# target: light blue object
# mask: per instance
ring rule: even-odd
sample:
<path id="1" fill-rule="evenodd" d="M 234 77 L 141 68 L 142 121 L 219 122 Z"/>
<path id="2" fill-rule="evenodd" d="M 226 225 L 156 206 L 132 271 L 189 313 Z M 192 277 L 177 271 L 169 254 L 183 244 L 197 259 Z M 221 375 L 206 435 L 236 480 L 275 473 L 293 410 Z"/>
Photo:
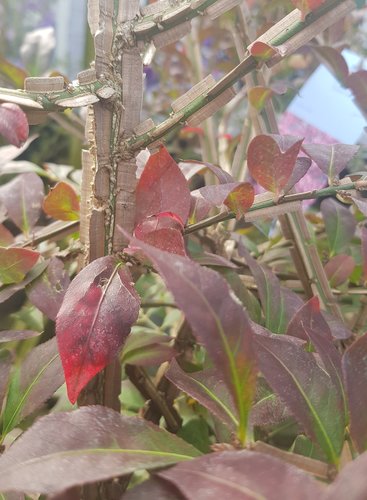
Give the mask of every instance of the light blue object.
<path id="1" fill-rule="evenodd" d="M 365 143 L 367 138 L 363 128 L 367 125 L 365 118 L 353 101 L 353 96 L 350 90 L 343 87 L 328 69 L 324 66 L 320 65 L 307 81 L 300 91 L 298 96 L 294 98 L 287 110 L 294 115 L 332 137 L 341 143 L 352 144 L 359 142 Z M 345 49 L 342 53 L 348 65 L 350 72 L 353 72 L 361 68 L 361 57 L 354 53 Z M 366 68 L 366 63 L 362 67 Z"/>

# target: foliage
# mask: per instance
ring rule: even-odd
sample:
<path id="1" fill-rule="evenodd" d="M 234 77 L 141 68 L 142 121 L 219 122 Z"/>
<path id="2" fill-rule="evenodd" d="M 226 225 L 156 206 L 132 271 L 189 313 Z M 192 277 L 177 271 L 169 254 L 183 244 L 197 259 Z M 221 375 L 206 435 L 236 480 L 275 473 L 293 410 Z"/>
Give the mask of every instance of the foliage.
<path id="1" fill-rule="evenodd" d="M 13 145 L 0 147 L 0 327 L 0 424 L 1 428 L 0 487 L 4 499 L 32 494 L 34 498 L 87 498 L 94 486 L 93 498 L 159 499 L 232 498 L 296 499 L 366 498 L 367 491 L 364 477 L 367 457 L 366 391 L 367 353 L 365 282 L 367 274 L 366 181 L 365 172 L 342 173 L 362 160 L 358 145 L 310 143 L 307 138 L 279 134 L 272 103 L 283 103 L 294 76 L 293 58 L 300 35 L 304 44 L 329 26 L 332 16 L 342 24 L 350 1 L 295 1 L 297 20 L 286 34 L 271 35 L 260 23 L 275 12 L 286 15 L 291 3 L 280 1 L 267 12 L 263 2 L 183 1 L 178 6 L 162 2 L 159 17 L 151 6 L 122 25 L 134 34 L 128 43 L 117 29 L 111 51 L 110 76 L 86 72 L 92 80 L 53 90 L 0 92 L 0 98 L 11 102 L 0 105 L 0 133 Z M 31 163 L 17 158 L 29 145 L 27 117 L 92 103 L 86 127 L 91 152 L 84 152 L 82 182 L 73 167 Z M 122 114 L 138 100 L 138 88 L 122 85 L 122 99 L 112 72 L 125 63 L 134 77 L 143 51 L 147 83 L 145 107 L 157 118 L 155 97 L 162 93 L 151 79 L 167 84 L 170 77 L 178 84 L 169 95 L 161 95 L 159 103 L 171 102 L 171 110 L 158 126 L 152 120 L 133 125 L 133 113 Z M 308 75 L 321 59 L 354 94 L 355 101 L 365 111 L 364 72 L 351 73 L 337 47 L 348 29 L 344 27 L 331 47 L 325 43 L 300 48 Z M 329 183 L 324 189 L 298 192 L 299 180 L 308 175 L 313 161 Z M 107 41 L 97 33 L 118 15 L 101 7 L 98 20 L 90 4 L 89 21 L 96 45 Z M 221 79 L 206 78 L 191 88 L 201 74 L 214 62 Z M 245 20 L 252 14 L 258 31 L 267 32 L 257 40 Z M 302 211 L 301 201 L 322 197 L 321 203 Z M 186 41 L 178 41 L 192 19 L 193 31 Z M 109 53 L 96 50 L 96 68 L 102 61 Z M 253 138 L 247 121 L 243 124 L 245 112 L 253 119 Z M 243 76 L 250 106 L 244 105 Z M 159 50 L 153 62 L 151 39 Z M 133 1 L 120 3 L 134 10 Z M 201 54 L 192 50 L 199 41 Z M 242 98 L 234 97 L 233 84 Z M 281 228 L 269 221 L 280 219 Z"/>

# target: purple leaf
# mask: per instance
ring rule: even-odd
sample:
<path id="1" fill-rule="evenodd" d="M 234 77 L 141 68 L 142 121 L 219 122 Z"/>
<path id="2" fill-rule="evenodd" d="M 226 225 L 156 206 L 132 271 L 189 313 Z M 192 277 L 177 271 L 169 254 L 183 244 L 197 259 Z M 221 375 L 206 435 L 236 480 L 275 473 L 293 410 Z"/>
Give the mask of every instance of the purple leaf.
<path id="1" fill-rule="evenodd" d="M 0 135 L 3 135 L 8 142 L 17 147 L 19 147 L 27 140 L 29 132 L 29 128 L 26 115 L 18 105 L 11 103 L 2 103 L 0 106 Z"/>
<path id="2" fill-rule="evenodd" d="M 228 426 L 233 430 L 237 429 L 238 423 L 237 412 L 235 408 L 233 399 L 230 394 L 226 385 L 218 375 L 218 368 L 190 373 L 186 373 L 181 369 L 176 360 L 172 360 L 169 367 L 165 375 L 169 380 L 181 390 L 185 392 L 198 401 L 203 406 L 209 410 L 213 415 Z"/>
<path id="3" fill-rule="evenodd" d="M 361 453 L 367 449 L 367 421 L 366 417 L 367 411 L 367 394 L 366 390 L 367 378 L 367 334 L 359 338 L 348 348 L 343 357 L 342 364 L 349 403 L 350 419 L 350 433 L 354 444 L 357 450 Z"/>
<path id="4" fill-rule="evenodd" d="M 64 383 L 63 373 L 59 357 L 57 351 L 56 339 L 54 338 L 49 341 L 39 345 L 31 350 L 29 354 L 19 367 L 13 372 L 11 379 L 5 407 L 3 415 L 3 435 L 5 435 L 27 416 L 53 395 L 56 390 Z"/>
<path id="5" fill-rule="evenodd" d="M 344 440 L 344 416 L 341 412 L 335 387 L 327 373 L 317 364 L 312 353 L 305 352 L 304 347 L 296 344 L 293 337 L 274 335 L 270 337 L 259 335 L 255 337 L 256 352 L 260 369 L 272 389 L 280 395 L 297 420 L 304 428 L 309 437 L 319 444 L 330 462 L 337 464 Z"/>
<path id="6" fill-rule="evenodd" d="M 0 343 L 4 342 L 8 342 L 22 340 L 39 336 L 41 333 L 36 331 L 28 330 L 3 330 L 5 331 L 0 331 Z"/>
<path id="7" fill-rule="evenodd" d="M 342 170 L 346 167 L 349 162 L 357 153 L 360 147 L 355 145 L 335 144 L 330 145 L 326 144 L 303 144 L 302 149 L 318 166 L 328 177 L 328 178 L 332 180 L 339 175 Z"/>
<path id="8" fill-rule="evenodd" d="M 151 260 L 173 295 L 178 306 L 184 313 L 189 324 L 198 340 L 203 343 L 216 366 L 232 394 L 235 400 L 239 415 L 239 440 L 244 440 L 247 425 L 248 413 L 251 405 L 256 375 L 256 370 L 252 348 L 252 338 L 253 334 L 247 314 L 241 305 L 232 297 L 229 287 L 223 278 L 213 271 L 202 267 L 187 258 L 160 251 L 137 240 L 132 238 L 133 244 L 140 247 L 146 256 Z"/>
<path id="9" fill-rule="evenodd" d="M 241 257 L 244 257 L 257 284 L 260 298 L 265 318 L 265 327 L 275 333 L 284 333 L 288 323 L 298 309 L 303 305 L 303 301 L 292 291 L 280 286 L 279 280 L 271 270 L 262 265 L 258 264 L 256 260 L 252 258 L 250 254 L 243 244 L 239 243 L 238 250 Z"/>
<path id="10" fill-rule="evenodd" d="M 341 53 L 332 47 L 326 46 L 311 45 L 312 50 L 314 51 L 321 62 L 328 67 L 340 82 L 345 85 L 349 75 L 349 71 L 347 63 Z"/>
<path id="11" fill-rule="evenodd" d="M 232 175 L 224 170 L 220 167 L 207 162 L 201 162 L 197 160 L 190 160 L 186 161 L 183 161 L 178 164 L 185 176 L 188 181 L 193 175 L 203 172 L 208 169 L 216 176 L 221 184 L 225 184 L 229 183 L 236 182 Z"/>
<path id="12" fill-rule="evenodd" d="M 102 480 L 131 473 L 138 469 L 149 469 L 162 467 L 199 456 L 200 452 L 179 438 L 137 417 L 125 417 L 110 409 L 99 406 L 82 407 L 74 412 L 51 414 L 41 418 L 0 457 L 0 491 L 24 491 L 48 494 L 60 492 L 70 487 Z"/>
<path id="13" fill-rule="evenodd" d="M 158 500 L 184 500 L 184 497 L 178 492 L 174 486 L 163 480 L 154 476 L 149 479 L 138 485 L 128 490 L 123 496 L 121 500 L 147 500 L 147 498 Z"/>
<path id="14" fill-rule="evenodd" d="M 354 217 L 350 210 L 343 205 L 332 198 L 327 198 L 321 202 L 320 208 L 324 219 L 326 232 L 328 237 L 330 249 L 332 255 L 339 253 L 345 249 L 349 244 L 354 235 L 356 228 L 356 222 Z"/>
<path id="15" fill-rule="evenodd" d="M 128 267 L 122 267 L 111 255 L 94 261 L 81 271 L 71 283 L 66 293 L 56 321 L 56 332 L 60 355 L 64 370 L 69 399 L 74 403 L 83 387 L 98 373 L 115 359 L 138 316 L 140 301 L 136 292 L 131 283 L 132 279 Z"/>
<path id="16" fill-rule="evenodd" d="M 343 283 L 347 280 L 354 270 L 356 264 L 354 260 L 351 256 L 343 254 L 339 254 L 331 258 L 324 267 L 325 273 L 329 281 L 330 286 L 334 287 L 338 286 Z"/>
<path id="17" fill-rule="evenodd" d="M 360 229 L 361 239 L 361 249 L 362 259 L 363 277 L 366 282 L 367 280 L 367 227 L 363 225 Z"/>
<path id="18" fill-rule="evenodd" d="M 295 467 L 284 462 L 279 459 L 260 453 L 248 451 L 226 451 L 207 455 L 185 463 L 179 464 L 167 470 L 159 472 L 158 476 L 170 482 L 180 490 L 187 500 L 203 500 L 224 499 L 239 500 L 256 499 L 277 500 L 284 499 L 313 500 L 321 497 L 323 490 L 319 483 L 308 475 Z"/>
<path id="19" fill-rule="evenodd" d="M 42 275 L 31 283 L 26 289 L 27 296 L 31 303 L 50 319 L 54 321 L 60 308 L 67 289 L 70 283 L 70 279 L 62 261 L 54 257 L 50 261 L 46 270 Z"/>
<path id="20" fill-rule="evenodd" d="M 283 189 L 283 194 L 285 194 L 297 184 L 306 174 L 311 166 L 312 162 L 309 158 L 303 157 L 299 157 L 301 158 L 297 158 L 294 168 L 290 177 L 287 183 Z"/>
<path id="21" fill-rule="evenodd" d="M 345 465 L 345 466 L 339 473 L 335 480 L 327 489 L 323 500 L 365 500 L 367 497 L 367 483 L 366 479 L 367 461 L 367 453 L 365 452 L 353 461 Z M 365 386 L 363 390 L 365 391 Z"/>
<path id="22" fill-rule="evenodd" d="M 166 335 L 153 334 L 150 332 L 139 331 L 129 335 L 124 346 L 122 354 L 122 363 L 127 363 L 139 366 L 150 366 L 160 364 L 173 358 L 177 353 L 174 348 L 168 345 L 172 339 Z"/>
<path id="23" fill-rule="evenodd" d="M 298 311 L 292 321 L 289 329 L 294 331 L 298 328 L 300 338 L 310 339 L 320 357 L 326 370 L 330 377 L 335 389 L 340 414 L 345 416 L 343 422 L 345 427 L 348 420 L 348 407 L 344 388 L 341 361 L 341 355 L 333 343 L 333 338 L 329 327 L 321 312 L 318 297 L 313 297 Z"/>
<path id="24" fill-rule="evenodd" d="M 14 294 L 23 289 L 30 283 L 40 275 L 46 268 L 48 264 L 47 260 L 35 265 L 22 281 L 18 283 L 7 285 L 9 286 L 3 287 L 0 291 L 0 304 L 4 302 L 14 295 Z"/>
<path id="25" fill-rule="evenodd" d="M 8 383 L 12 360 L 12 356 L 10 352 L 6 350 L 1 350 L 0 353 L 0 409 L 2 406 L 3 400 L 5 396 L 7 388 Z"/>
<path id="26" fill-rule="evenodd" d="M 26 235 L 34 227 L 40 217 L 42 204 L 44 196 L 44 189 L 43 182 L 37 174 L 31 172 L 19 175 L 9 182 L 0 187 L 0 201 L 6 208 L 9 217 Z"/>

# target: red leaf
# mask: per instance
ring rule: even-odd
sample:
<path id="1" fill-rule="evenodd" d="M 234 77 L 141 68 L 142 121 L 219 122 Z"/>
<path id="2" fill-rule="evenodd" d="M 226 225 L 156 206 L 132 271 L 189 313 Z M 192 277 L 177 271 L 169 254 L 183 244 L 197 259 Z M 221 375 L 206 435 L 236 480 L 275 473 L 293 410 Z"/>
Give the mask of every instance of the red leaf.
<path id="1" fill-rule="evenodd" d="M 58 220 L 69 221 L 79 219 L 79 212 L 80 208 L 79 201 L 79 197 L 72 187 L 68 184 L 64 182 L 58 182 L 45 198 L 43 204 L 43 209 L 46 214 Z"/>
<path id="2" fill-rule="evenodd" d="M 250 172 L 253 177 L 262 187 L 279 195 L 282 190 L 286 185 L 292 174 L 303 139 L 297 140 L 283 152 L 280 148 L 276 139 L 268 135 L 257 135 L 251 142 L 249 146 L 247 159 Z"/>
<path id="3" fill-rule="evenodd" d="M 10 248 L 8 249 L 0 247 L 0 281 L 2 284 L 19 283 L 33 267 L 39 259 L 39 253 L 27 249 L 17 248 Z"/>
<path id="4" fill-rule="evenodd" d="M 165 148 L 161 148 L 160 151 L 150 156 L 148 161 L 140 178 L 136 190 L 136 224 L 140 223 L 146 218 L 164 212 L 174 212 L 186 224 L 190 209 L 190 192 L 185 178 L 177 164 Z"/>
<path id="5" fill-rule="evenodd" d="M 15 146 L 20 147 L 26 140 L 28 138 L 29 130 L 28 122 L 25 114 L 18 105 L 11 103 L 0 104 L 0 134 L 4 136 L 6 140 Z"/>
<path id="6" fill-rule="evenodd" d="M 277 53 L 277 49 L 274 47 L 266 43 L 259 41 L 255 41 L 255 42 L 251 44 L 248 48 L 251 55 L 255 58 L 262 61 L 266 61 L 270 59 Z"/>
<path id="7" fill-rule="evenodd" d="M 122 268 L 112 256 L 98 258 L 81 271 L 69 286 L 56 320 L 56 332 L 60 355 L 64 370 L 69 399 L 74 403 L 83 387 L 98 373 L 110 363 L 118 354 L 133 324 L 137 318 L 139 310 L 139 298 L 131 283 L 131 275 L 126 267 Z"/>
<path id="8" fill-rule="evenodd" d="M 250 183 L 246 182 L 242 183 L 232 191 L 231 191 L 224 202 L 225 205 L 236 214 L 236 218 L 241 218 L 248 210 L 253 204 L 255 195 L 253 186 Z"/>
<path id="9" fill-rule="evenodd" d="M 329 281 L 331 286 L 337 286 L 345 282 L 349 277 L 352 273 L 355 267 L 355 263 L 354 258 L 348 255 L 340 254 L 331 258 L 327 263 L 324 268 L 327 277 Z"/>
<path id="10" fill-rule="evenodd" d="M 185 246 L 182 234 L 183 226 L 181 219 L 171 212 L 166 212 L 147 218 L 137 225 L 134 232 L 134 236 L 140 240 L 145 242 L 155 247 L 168 252 L 186 256 Z"/>
<path id="11" fill-rule="evenodd" d="M 310 12 L 317 9 L 318 8 L 323 4 L 324 4 L 326 0 L 292 0 L 293 5 L 297 8 L 301 10 L 302 14 L 302 15 L 301 19 L 304 20 L 305 16 Z"/>

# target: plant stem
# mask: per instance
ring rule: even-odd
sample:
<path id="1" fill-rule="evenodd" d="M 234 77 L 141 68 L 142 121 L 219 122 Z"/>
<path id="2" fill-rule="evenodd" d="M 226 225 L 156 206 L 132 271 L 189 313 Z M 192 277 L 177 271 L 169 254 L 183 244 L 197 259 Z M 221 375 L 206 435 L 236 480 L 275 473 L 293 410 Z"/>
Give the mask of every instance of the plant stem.
<path id="1" fill-rule="evenodd" d="M 365 188 L 367 188 L 367 181 L 357 181 L 349 184 L 327 187 L 322 189 L 287 195 L 280 199 L 279 200 L 271 199 L 255 203 L 249 208 L 248 212 L 254 212 L 266 208 L 275 207 L 281 205 L 286 205 L 295 201 L 301 201 L 311 199 L 316 199 L 334 195 L 339 192 L 348 191 Z M 184 233 L 187 234 L 212 226 L 214 224 L 235 218 L 236 214 L 232 212 L 222 212 L 213 216 L 196 223 L 190 225 L 185 228 Z M 284 211 L 286 214 L 286 207 Z M 246 214 L 244 218 L 246 221 Z"/>

